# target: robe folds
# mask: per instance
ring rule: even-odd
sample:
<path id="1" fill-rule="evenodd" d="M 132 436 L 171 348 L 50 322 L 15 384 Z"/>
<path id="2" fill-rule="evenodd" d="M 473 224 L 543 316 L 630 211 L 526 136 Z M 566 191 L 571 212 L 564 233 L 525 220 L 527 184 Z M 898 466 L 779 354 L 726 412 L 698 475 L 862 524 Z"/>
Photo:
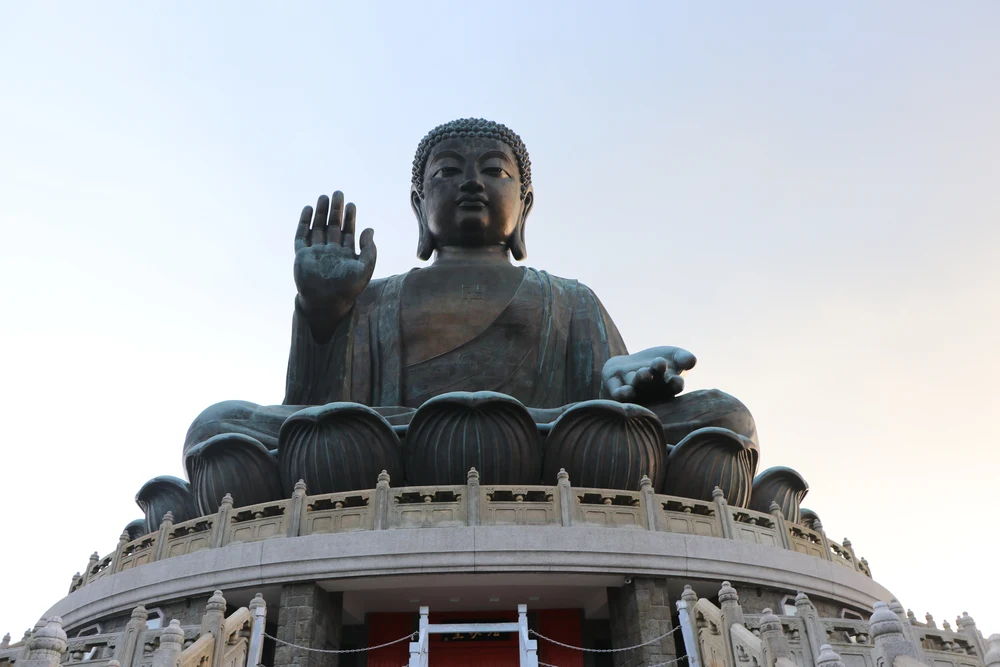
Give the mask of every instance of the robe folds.
<path id="1" fill-rule="evenodd" d="M 407 273 L 371 282 L 328 343 L 317 343 L 302 312 L 296 307 L 286 383 L 285 405 L 306 406 L 347 400 L 375 407 L 397 406 L 415 408 L 432 396 L 452 391 L 496 391 L 510 395 L 532 408 L 552 408 L 601 397 L 601 370 L 609 357 L 628 354 L 620 333 L 594 292 L 577 281 L 559 278 L 534 269 L 524 268 L 522 281 L 505 308 L 474 337 L 441 355 L 404 367 L 402 346 L 405 339 L 400 322 Z"/>

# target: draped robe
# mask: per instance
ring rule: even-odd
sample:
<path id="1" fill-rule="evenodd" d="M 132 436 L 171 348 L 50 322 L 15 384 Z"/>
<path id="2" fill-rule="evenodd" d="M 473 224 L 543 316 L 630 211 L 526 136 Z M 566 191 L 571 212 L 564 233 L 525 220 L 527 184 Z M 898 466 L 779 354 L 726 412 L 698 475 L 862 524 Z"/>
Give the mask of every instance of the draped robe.
<path id="1" fill-rule="evenodd" d="M 532 408 L 553 408 L 601 396 L 601 368 L 611 356 L 628 354 L 620 334 L 595 293 L 577 281 L 559 278 L 534 269 L 524 268 L 522 281 L 505 308 L 474 337 L 436 357 L 404 367 L 402 346 L 406 337 L 401 328 L 401 311 L 408 273 L 372 282 L 357 300 L 351 314 L 342 322 L 328 343 L 317 343 L 302 312 L 295 310 L 284 405 L 316 405 L 339 401 L 352 401 L 372 406 L 416 408 L 429 397 L 451 391 L 498 391 L 512 396 Z"/>

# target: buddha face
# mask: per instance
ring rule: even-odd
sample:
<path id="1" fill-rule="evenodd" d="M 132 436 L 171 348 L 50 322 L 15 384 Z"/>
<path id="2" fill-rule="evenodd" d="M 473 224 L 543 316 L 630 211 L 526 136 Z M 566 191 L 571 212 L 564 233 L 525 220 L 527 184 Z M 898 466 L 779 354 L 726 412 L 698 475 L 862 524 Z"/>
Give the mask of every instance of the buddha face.
<path id="1" fill-rule="evenodd" d="M 423 178 L 423 199 L 414 190 L 410 195 L 414 210 L 421 224 L 421 234 L 429 234 L 433 241 L 432 248 L 451 246 L 473 247 L 495 245 L 511 245 L 516 259 L 523 258 L 523 239 L 518 243 L 525 219 L 531 207 L 533 194 L 530 188 L 522 201 L 521 184 L 516 158 L 505 142 L 489 138 L 457 138 L 444 140 L 434 146 L 428 158 Z M 419 253 L 423 256 L 428 245 L 422 240 Z"/>

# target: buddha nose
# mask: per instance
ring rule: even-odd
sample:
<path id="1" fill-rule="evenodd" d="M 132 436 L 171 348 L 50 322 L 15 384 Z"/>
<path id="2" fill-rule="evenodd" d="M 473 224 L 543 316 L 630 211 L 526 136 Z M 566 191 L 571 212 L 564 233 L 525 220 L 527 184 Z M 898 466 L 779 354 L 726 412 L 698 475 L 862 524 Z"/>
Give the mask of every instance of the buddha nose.
<path id="1" fill-rule="evenodd" d="M 460 189 L 462 192 L 473 193 L 480 192 L 486 189 L 478 174 L 466 174 L 466 177 L 460 185 Z"/>

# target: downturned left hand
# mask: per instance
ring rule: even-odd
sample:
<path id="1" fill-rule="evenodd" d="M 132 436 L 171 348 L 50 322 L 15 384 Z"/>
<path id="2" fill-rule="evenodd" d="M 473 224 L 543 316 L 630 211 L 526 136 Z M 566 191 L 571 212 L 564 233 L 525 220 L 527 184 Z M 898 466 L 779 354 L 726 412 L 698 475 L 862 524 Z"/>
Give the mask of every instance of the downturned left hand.
<path id="1" fill-rule="evenodd" d="M 694 367 L 697 361 L 695 356 L 686 350 L 676 347 L 662 346 L 648 349 L 635 354 L 613 357 L 607 361 L 602 370 L 602 380 L 605 394 L 614 400 L 625 402 L 647 403 L 669 399 L 680 393 L 684 387 L 682 373 Z"/>

